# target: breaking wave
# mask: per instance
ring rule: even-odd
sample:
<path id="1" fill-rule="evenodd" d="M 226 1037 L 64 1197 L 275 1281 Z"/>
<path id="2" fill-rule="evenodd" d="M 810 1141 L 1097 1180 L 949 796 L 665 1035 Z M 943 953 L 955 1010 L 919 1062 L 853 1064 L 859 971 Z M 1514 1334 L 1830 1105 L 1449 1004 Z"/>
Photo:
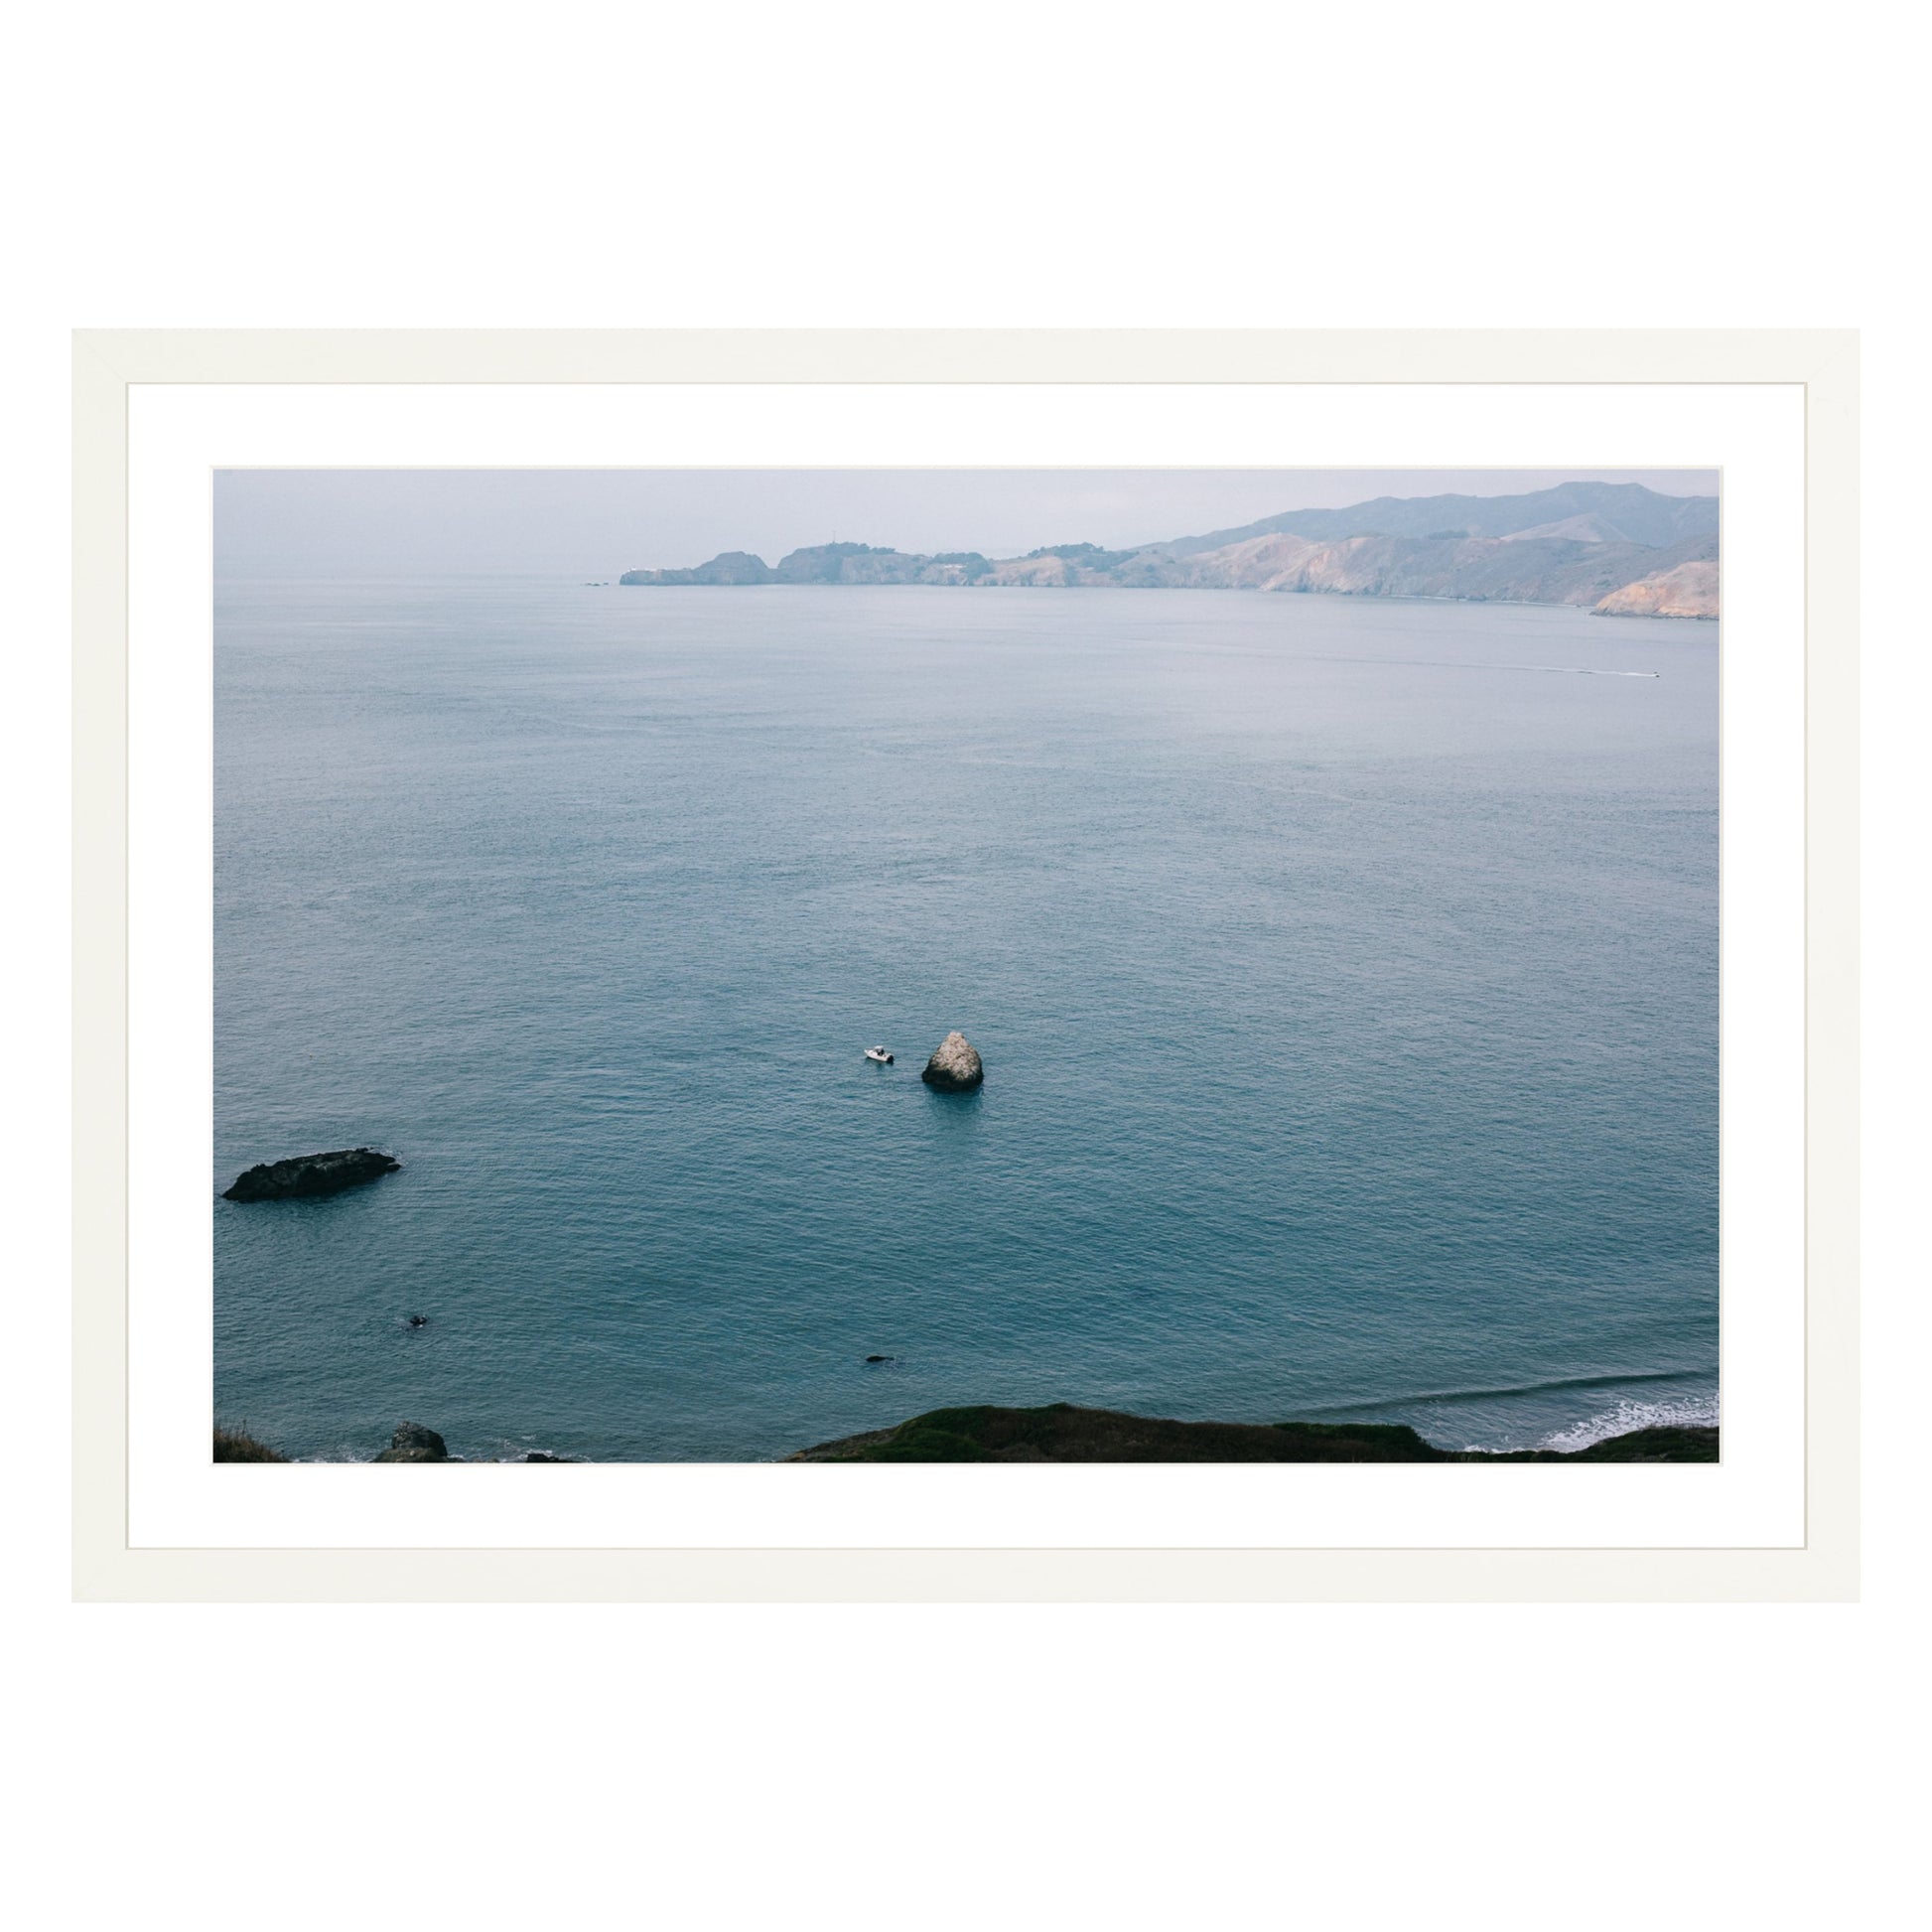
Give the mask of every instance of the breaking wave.
<path id="1" fill-rule="evenodd" d="M 1564 1451 L 1582 1450 L 1595 1443 L 1643 1429 L 1661 1427 L 1717 1427 L 1720 1423 L 1720 1398 L 1716 1391 L 1648 1401 L 1625 1397 L 1611 1410 L 1603 1411 L 1546 1437 L 1538 1447 Z"/>

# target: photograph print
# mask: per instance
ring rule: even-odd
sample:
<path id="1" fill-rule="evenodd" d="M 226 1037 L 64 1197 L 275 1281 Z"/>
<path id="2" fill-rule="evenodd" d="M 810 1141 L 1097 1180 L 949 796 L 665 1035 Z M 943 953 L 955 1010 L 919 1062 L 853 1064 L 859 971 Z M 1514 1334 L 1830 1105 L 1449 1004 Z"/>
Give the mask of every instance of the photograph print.
<path id="1" fill-rule="evenodd" d="M 224 470 L 214 476 L 213 1458 L 257 1462 L 1709 1462 L 1719 1458 L 1719 477 L 1714 471 Z"/>

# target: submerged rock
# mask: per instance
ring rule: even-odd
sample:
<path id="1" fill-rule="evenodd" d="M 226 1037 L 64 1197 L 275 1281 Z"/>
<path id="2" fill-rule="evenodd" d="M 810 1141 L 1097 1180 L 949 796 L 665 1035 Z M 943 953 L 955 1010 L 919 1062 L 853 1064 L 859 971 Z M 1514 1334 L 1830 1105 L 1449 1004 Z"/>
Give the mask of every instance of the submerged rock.
<path id="1" fill-rule="evenodd" d="M 442 1462 L 450 1460 L 445 1441 L 437 1432 L 413 1423 L 404 1423 L 395 1430 L 390 1447 L 372 1458 L 377 1462 Z"/>
<path id="2" fill-rule="evenodd" d="M 320 1196 L 369 1182 L 400 1170 L 401 1164 L 374 1149 L 358 1148 L 299 1157 L 255 1166 L 244 1172 L 221 1195 L 224 1200 L 247 1202 Z"/>
<path id="3" fill-rule="evenodd" d="M 921 1075 L 922 1082 L 942 1091 L 966 1091 L 977 1087 L 983 1082 L 984 1070 L 980 1056 L 959 1031 L 950 1032 L 930 1057 Z"/>

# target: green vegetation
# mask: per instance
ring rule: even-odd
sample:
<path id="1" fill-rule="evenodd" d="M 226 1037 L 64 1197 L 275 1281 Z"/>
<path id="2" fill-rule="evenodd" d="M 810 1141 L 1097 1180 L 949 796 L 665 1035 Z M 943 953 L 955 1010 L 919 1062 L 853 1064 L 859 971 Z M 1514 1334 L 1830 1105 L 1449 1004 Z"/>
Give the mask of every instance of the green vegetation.
<path id="1" fill-rule="evenodd" d="M 892 1429 L 830 1443 L 797 1453 L 791 1460 L 894 1462 L 922 1461 L 1296 1462 L 1716 1461 L 1720 1452 L 1718 1429 L 1673 1428 L 1639 1431 L 1569 1453 L 1546 1449 L 1494 1453 L 1434 1448 L 1408 1426 L 1291 1422 L 1268 1426 L 1147 1418 L 1059 1403 L 1032 1409 L 974 1406 L 931 1411 Z"/>
<path id="2" fill-rule="evenodd" d="M 1109 550 L 1090 542 L 1078 542 L 1041 547 L 1026 553 L 1024 561 L 1032 561 L 1051 556 L 1082 567 L 1099 570 L 1113 568 L 1139 553 L 1131 550 Z"/>
<path id="3" fill-rule="evenodd" d="M 1059 1403 L 1032 1409 L 980 1406 L 938 1410 L 912 1419 L 894 1430 L 822 1446 L 793 1459 L 888 1461 L 1431 1461 L 1445 1458 L 1407 1426 L 1289 1424 L 1279 1426 L 1184 1422 L 1141 1417 Z"/>
<path id="4" fill-rule="evenodd" d="M 288 1459 L 240 1430 L 228 1430 L 216 1424 L 212 1433 L 212 1461 L 219 1462 L 281 1463 Z"/>

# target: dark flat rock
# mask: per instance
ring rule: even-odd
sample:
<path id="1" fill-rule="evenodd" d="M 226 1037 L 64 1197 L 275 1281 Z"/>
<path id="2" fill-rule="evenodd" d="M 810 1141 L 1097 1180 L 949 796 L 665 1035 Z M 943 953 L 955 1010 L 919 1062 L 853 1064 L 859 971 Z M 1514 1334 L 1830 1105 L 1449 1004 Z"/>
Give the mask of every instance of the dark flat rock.
<path id="1" fill-rule="evenodd" d="M 236 1203 L 317 1197 L 370 1182 L 400 1170 L 400 1164 L 387 1155 L 366 1147 L 298 1157 L 255 1166 L 244 1172 L 220 1196 Z"/>

